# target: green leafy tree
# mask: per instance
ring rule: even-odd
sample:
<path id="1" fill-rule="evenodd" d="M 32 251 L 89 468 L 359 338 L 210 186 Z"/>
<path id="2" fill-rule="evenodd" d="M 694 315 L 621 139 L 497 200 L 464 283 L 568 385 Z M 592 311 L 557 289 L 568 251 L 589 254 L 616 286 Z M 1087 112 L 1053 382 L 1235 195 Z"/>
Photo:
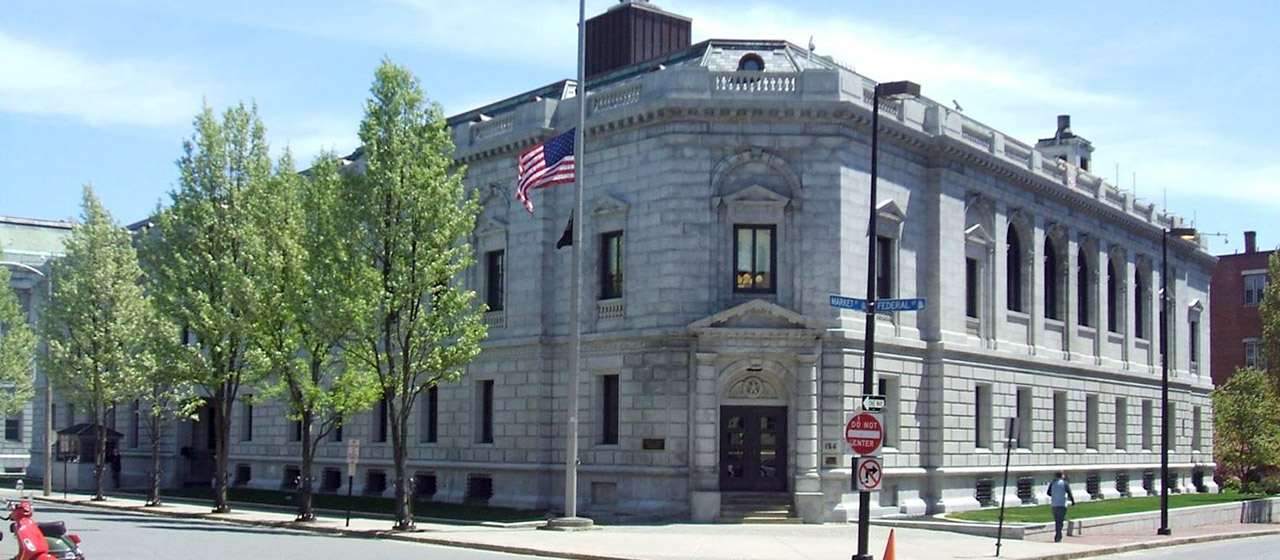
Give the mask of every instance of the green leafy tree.
<path id="1" fill-rule="evenodd" d="M 1267 278 L 1262 301 L 1260 307 L 1262 330 L 1260 354 L 1264 358 L 1263 362 L 1278 392 L 1280 389 L 1280 251 L 1276 251 L 1270 256 Z"/>
<path id="2" fill-rule="evenodd" d="M 232 410 L 242 387 L 253 387 L 261 378 L 264 368 L 254 367 L 249 358 L 257 337 L 252 329 L 263 322 L 254 313 L 273 313 L 279 310 L 261 306 L 252 271 L 263 260 L 262 225 L 254 208 L 254 200 L 272 179 L 272 167 L 264 130 L 256 106 L 247 109 L 242 103 L 225 111 L 220 122 L 208 106 L 194 119 L 195 133 L 183 145 L 183 154 L 177 162 L 181 177 L 171 196 L 171 205 L 156 216 L 157 233 L 145 237 L 142 246 L 143 260 L 159 310 L 184 329 L 197 351 L 189 353 L 190 362 L 179 361 L 185 381 L 200 389 L 213 412 L 215 512 L 228 512 L 228 463 Z"/>
<path id="3" fill-rule="evenodd" d="M 151 455 L 151 466 L 148 473 L 148 497 L 145 505 L 151 507 L 162 505 L 161 493 L 163 476 L 161 447 L 170 428 L 176 420 L 196 418 L 196 411 L 203 401 L 192 392 L 192 386 L 185 381 L 192 366 L 199 362 L 198 347 L 185 344 L 180 329 L 167 318 L 152 308 L 143 349 L 137 357 L 142 375 L 137 401 L 137 413 L 146 435 Z"/>
<path id="4" fill-rule="evenodd" d="M 8 415 L 20 412 L 33 395 L 33 368 L 36 340 L 34 333 L 28 324 L 26 315 L 22 312 L 17 296 L 11 286 L 11 275 L 6 265 L 0 265 L 0 414 Z"/>
<path id="5" fill-rule="evenodd" d="M 377 372 L 379 391 L 386 404 L 395 473 L 396 529 L 411 529 L 414 525 L 407 473 L 408 429 L 416 397 L 441 382 L 458 380 L 488 332 L 481 320 L 484 308 L 475 303 L 475 293 L 458 283 L 459 275 L 473 263 L 472 250 L 466 241 L 473 232 L 479 208 L 478 198 L 468 197 L 461 179 L 464 171 L 454 167 L 451 135 L 438 105 L 426 99 L 417 79 L 406 69 L 384 60 L 377 70 L 360 128 L 364 159 L 364 173 L 350 175 L 345 204 L 349 213 L 346 228 L 358 242 L 361 258 L 353 267 L 358 292 L 374 315 L 347 347 L 350 358 Z"/>
<path id="6" fill-rule="evenodd" d="M 264 258 L 253 271 L 263 305 L 280 310 L 276 313 L 258 315 L 263 322 L 254 329 L 261 337 L 256 345 L 270 373 L 262 398 L 278 397 L 285 405 L 289 419 L 300 423 L 301 457 L 301 480 L 298 486 L 298 521 L 315 521 L 312 502 L 314 457 L 320 441 L 340 427 L 344 419 L 369 408 L 379 395 L 378 380 L 371 369 L 346 363 L 340 351 L 341 343 L 356 330 L 352 326 L 372 313 L 355 294 L 352 269 L 355 265 L 352 238 L 337 219 L 342 209 L 342 183 L 336 158 L 330 154 L 320 156 L 305 176 L 296 173 L 289 153 L 280 161 L 271 191 L 256 199 L 260 217 L 264 222 Z"/>
<path id="7" fill-rule="evenodd" d="M 72 235 L 66 240 L 66 256 L 53 262 L 51 300 L 45 308 L 41 331 L 48 349 L 45 370 L 62 398 L 74 405 L 86 407 L 92 413 L 96 439 L 94 454 L 95 501 L 103 499 L 107 446 L 106 427 L 108 414 L 114 414 L 116 403 L 132 398 L 138 391 L 141 371 L 136 356 L 142 351 L 150 306 L 140 283 L 141 273 L 129 231 L 113 220 L 94 194 L 91 186 L 86 185 L 83 192 L 82 219 L 73 224 Z"/>
<path id="8" fill-rule="evenodd" d="M 1214 454 L 1219 466 L 1219 473 L 1227 480 L 1237 480 L 1248 484 L 1260 480 L 1263 475 L 1280 465 L 1280 398 L 1273 384 L 1264 372 L 1254 369 L 1240 369 L 1223 385 L 1215 389 L 1212 396 L 1214 411 Z"/>

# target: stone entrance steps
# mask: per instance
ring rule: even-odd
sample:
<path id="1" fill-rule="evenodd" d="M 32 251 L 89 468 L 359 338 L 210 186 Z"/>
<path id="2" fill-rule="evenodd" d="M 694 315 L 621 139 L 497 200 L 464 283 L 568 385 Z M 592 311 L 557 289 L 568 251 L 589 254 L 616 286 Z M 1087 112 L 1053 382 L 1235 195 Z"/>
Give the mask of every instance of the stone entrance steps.
<path id="1" fill-rule="evenodd" d="M 762 492 L 723 492 L 721 496 L 721 509 L 719 523 L 798 524 L 803 521 L 796 516 L 792 495 L 788 493 Z"/>

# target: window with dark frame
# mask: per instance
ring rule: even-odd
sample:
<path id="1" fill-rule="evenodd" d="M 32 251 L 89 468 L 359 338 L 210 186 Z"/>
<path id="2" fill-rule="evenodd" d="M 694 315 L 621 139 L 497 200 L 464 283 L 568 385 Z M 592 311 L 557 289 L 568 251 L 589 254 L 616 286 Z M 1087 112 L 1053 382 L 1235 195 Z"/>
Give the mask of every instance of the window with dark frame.
<path id="1" fill-rule="evenodd" d="M 1147 303 L 1147 282 L 1142 270 L 1135 270 L 1134 281 L 1134 337 L 1141 339 L 1147 339 L 1146 325 Z"/>
<path id="2" fill-rule="evenodd" d="M 438 386 L 433 386 L 428 389 L 427 394 L 426 402 L 423 408 L 423 424 L 420 439 L 421 442 L 430 443 L 436 443 L 438 440 L 438 419 L 439 415 L 438 402 Z"/>
<path id="3" fill-rule="evenodd" d="M 378 418 L 378 423 L 376 426 L 376 434 L 375 441 L 379 443 L 388 442 L 389 402 L 389 397 L 385 396 L 379 401 L 377 410 Z"/>
<path id="4" fill-rule="evenodd" d="M 1078 251 L 1077 266 L 1077 321 L 1079 326 L 1093 327 L 1093 319 L 1091 315 L 1091 306 L 1092 300 L 1090 296 L 1091 290 L 1091 266 L 1086 252 L 1083 248 Z"/>
<path id="5" fill-rule="evenodd" d="M 1023 272 L 1022 268 L 1023 258 L 1023 252 L 1022 245 L 1018 231 L 1013 225 L 1008 228 L 1006 255 L 1006 280 L 1007 310 L 1018 312 L 1023 312 Z"/>
<path id="6" fill-rule="evenodd" d="M 242 428 L 241 441 L 252 441 L 253 435 L 253 406 L 249 400 L 253 395 L 246 395 L 243 401 L 242 416 Z M 302 439 L 299 436 L 298 440 Z"/>
<path id="7" fill-rule="evenodd" d="M 735 235 L 734 248 L 735 292 L 746 293 L 776 293 L 774 273 L 776 266 L 776 246 L 775 225 L 739 225 L 734 228 Z"/>
<path id="8" fill-rule="evenodd" d="M 1189 360 L 1193 365 L 1199 361 L 1199 319 L 1193 316 L 1189 321 L 1188 329 L 1189 333 L 1188 348 Z"/>
<path id="9" fill-rule="evenodd" d="M 1244 304 L 1247 306 L 1256 306 L 1261 304 L 1263 298 L 1267 275 L 1263 273 L 1252 273 L 1243 276 L 1244 286 Z"/>
<path id="10" fill-rule="evenodd" d="M 876 298 L 887 299 L 894 297 L 893 274 L 893 238 L 877 235 L 876 240 Z"/>
<path id="11" fill-rule="evenodd" d="M 602 427 L 600 443 L 610 445 L 619 444 L 619 419 L 620 415 L 619 400 L 619 375 L 601 375 L 602 405 L 601 410 L 602 415 L 601 419 Z"/>
<path id="12" fill-rule="evenodd" d="M 303 424 L 301 420 L 295 420 L 291 422 L 292 431 L 291 436 L 291 441 L 298 442 L 302 441 L 303 437 Z"/>
<path id="13" fill-rule="evenodd" d="M 979 318 L 979 271 L 977 259 L 971 258 L 966 258 L 966 298 L 965 302 L 966 312 L 966 316 L 970 318 Z"/>
<path id="14" fill-rule="evenodd" d="M 615 231 L 602 234 L 601 241 L 600 276 L 601 280 L 600 299 L 614 299 L 623 297 L 624 278 L 623 273 L 623 231 Z"/>
<path id="15" fill-rule="evenodd" d="M 1108 331 L 1115 333 L 1120 332 L 1120 328 L 1119 315 L 1118 311 L 1120 302 L 1117 301 L 1119 293 L 1118 277 L 1114 261 L 1108 258 L 1107 271 L 1107 315 Z"/>
<path id="16" fill-rule="evenodd" d="M 18 416 L 5 418 L 5 440 L 7 441 L 22 442 L 22 419 L 20 415 L 20 412 Z"/>
<path id="17" fill-rule="evenodd" d="M 486 267 L 485 302 L 488 307 L 489 311 L 495 311 L 502 310 L 504 305 L 504 250 L 496 250 L 487 252 L 485 256 Z"/>
<path id="18" fill-rule="evenodd" d="M 479 443 L 494 443 L 493 428 L 493 396 L 494 380 L 483 380 L 478 382 L 478 387 L 479 393 L 478 398 L 480 407 L 479 430 Z"/>
<path id="19" fill-rule="evenodd" d="M 1060 280 L 1059 275 L 1059 261 L 1057 248 L 1051 239 L 1046 239 L 1044 249 L 1044 317 L 1053 320 L 1061 320 L 1061 295 L 1059 291 Z"/>
<path id="20" fill-rule="evenodd" d="M 138 448 L 140 445 L 140 427 L 141 419 L 140 400 L 136 399 L 132 402 L 131 409 L 129 443 L 131 448 Z"/>

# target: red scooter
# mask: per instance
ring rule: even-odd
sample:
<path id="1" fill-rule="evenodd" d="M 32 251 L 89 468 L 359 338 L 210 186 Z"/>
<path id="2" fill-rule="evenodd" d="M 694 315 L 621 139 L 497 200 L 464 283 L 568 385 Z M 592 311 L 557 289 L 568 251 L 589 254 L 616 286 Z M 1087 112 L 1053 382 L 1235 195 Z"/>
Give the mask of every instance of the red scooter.
<path id="1" fill-rule="evenodd" d="M 12 521 L 10 528 L 18 542 L 18 553 L 13 560 L 83 560 L 84 556 L 79 549 L 80 538 L 74 534 L 67 534 L 64 523 L 60 521 L 56 522 L 38 523 L 33 520 L 34 509 L 29 501 L 17 501 L 9 500 L 8 505 L 10 510 L 7 518 Z"/>

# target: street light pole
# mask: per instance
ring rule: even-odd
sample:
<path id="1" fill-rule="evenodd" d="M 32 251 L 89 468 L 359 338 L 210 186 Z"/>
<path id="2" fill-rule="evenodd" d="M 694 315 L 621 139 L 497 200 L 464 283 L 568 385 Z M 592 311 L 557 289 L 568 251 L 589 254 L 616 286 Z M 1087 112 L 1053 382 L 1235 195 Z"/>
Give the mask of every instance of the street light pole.
<path id="1" fill-rule="evenodd" d="M 42 495 L 48 497 L 52 491 L 51 485 L 52 471 L 51 461 L 52 447 L 52 395 L 51 382 L 47 372 L 42 372 L 44 376 L 44 428 L 42 436 L 42 442 L 44 457 L 42 484 Z M 52 296 L 52 280 L 48 275 L 38 269 L 27 264 L 9 261 L 0 261 L 0 264 L 20 268 L 44 278 L 46 285 L 46 293 L 45 306 L 50 304 Z M 46 343 L 46 352 L 49 350 Z"/>
<path id="2" fill-rule="evenodd" d="M 1167 536 L 1172 534 L 1168 521 L 1168 513 L 1169 475 L 1168 471 L 1170 438 L 1169 373 L 1168 346 L 1169 324 L 1169 285 L 1167 261 L 1168 257 L 1168 240 L 1171 235 L 1187 240 L 1193 239 L 1197 231 L 1193 228 L 1165 228 L 1162 233 L 1161 291 L 1160 330 L 1160 350 L 1162 365 L 1161 397 L 1162 401 L 1161 438 L 1161 481 L 1160 526 L 1156 534 Z"/>
<path id="3" fill-rule="evenodd" d="M 869 192 L 868 244 L 865 334 L 862 392 L 864 396 L 874 394 L 874 362 L 876 315 L 875 307 L 877 264 L 877 194 L 879 105 L 881 99 L 897 99 L 920 96 L 920 85 L 907 81 L 899 81 L 877 84 L 874 89 L 872 104 L 870 181 Z M 868 552 L 870 500 L 870 491 L 859 491 L 859 520 L 857 554 L 851 560 L 875 560 Z M 851 469 L 851 476 L 857 475 Z"/>

